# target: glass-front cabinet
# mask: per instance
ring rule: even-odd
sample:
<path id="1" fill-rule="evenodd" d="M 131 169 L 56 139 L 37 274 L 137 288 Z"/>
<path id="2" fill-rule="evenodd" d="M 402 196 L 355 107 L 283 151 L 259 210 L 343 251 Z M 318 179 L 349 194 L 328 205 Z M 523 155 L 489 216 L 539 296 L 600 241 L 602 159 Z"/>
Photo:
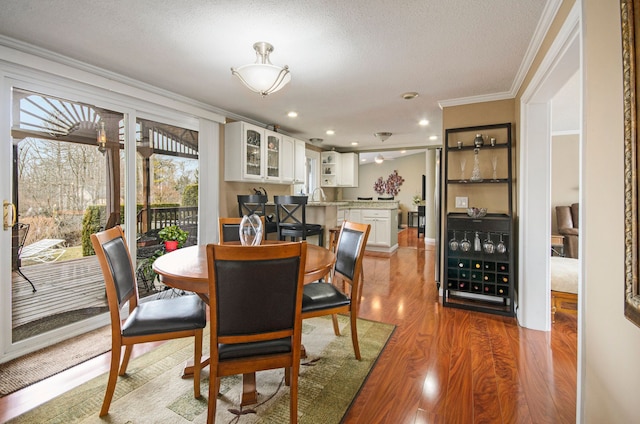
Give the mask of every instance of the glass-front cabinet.
<path id="1" fill-rule="evenodd" d="M 233 122 L 225 125 L 225 181 L 266 181 L 276 183 L 281 183 L 282 163 L 282 135 L 245 122 Z"/>

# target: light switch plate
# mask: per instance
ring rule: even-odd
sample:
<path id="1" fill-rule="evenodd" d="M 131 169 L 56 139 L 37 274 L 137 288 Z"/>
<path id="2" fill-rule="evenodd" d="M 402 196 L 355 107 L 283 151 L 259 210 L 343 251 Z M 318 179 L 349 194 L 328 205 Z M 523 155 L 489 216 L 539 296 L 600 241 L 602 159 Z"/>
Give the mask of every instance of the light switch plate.
<path id="1" fill-rule="evenodd" d="M 456 197 L 455 202 L 455 207 L 458 208 L 468 208 L 468 197 Z"/>

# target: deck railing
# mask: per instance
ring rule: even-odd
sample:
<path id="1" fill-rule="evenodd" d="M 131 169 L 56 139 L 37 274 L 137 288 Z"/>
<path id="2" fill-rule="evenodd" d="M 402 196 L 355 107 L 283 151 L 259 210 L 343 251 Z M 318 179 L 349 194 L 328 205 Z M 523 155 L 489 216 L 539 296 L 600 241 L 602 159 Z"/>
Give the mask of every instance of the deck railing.
<path id="1" fill-rule="evenodd" d="M 177 225 L 184 229 L 186 226 L 187 231 L 197 230 L 198 210 L 197 206 L 189 207 L 163 207 L 144 209 L 140 210 L 137 215 L 137 231 L 139 234 L 146 233 L 150 231 L 159 230 L 165 227 L 173 225 Z M 144 217 L 146 213 L 148 216 L 148 221 L 145 229 Z"/>

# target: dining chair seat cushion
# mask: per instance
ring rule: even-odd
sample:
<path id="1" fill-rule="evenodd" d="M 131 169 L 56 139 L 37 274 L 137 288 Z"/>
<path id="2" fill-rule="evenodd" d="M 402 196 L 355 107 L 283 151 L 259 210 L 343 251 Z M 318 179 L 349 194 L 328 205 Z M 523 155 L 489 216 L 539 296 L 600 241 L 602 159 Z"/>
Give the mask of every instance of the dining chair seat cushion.
<path id="1" fill-rule="evenodd" d="M 320 310 L 348 305 L 350 304 L 350 299 L 330 283 L 317 282 L 304 285 L 302 305 L 302 313 Z"/>
<path id="2" fill-rule="evenodd" d="M 291 345 L 290 338 L 285 338 L 281 339 L 271 340 L 260 342 L 233 344 L 218 344 L 219 360 L 228 360 L 238 358 L 250 357 L 251 356 L 287 353 L 291 351 Z"/>
<path id="3" fill-rule="evenodd" d="M 202 300 L 196 295 L 186 295 L 173 298 L 156 300 L 140 303 L 134 311 L 126 320 L 122 328 L 122 332 L 123 336 L 138 336 L 177 331 L 198 329 L 206 327 L 206 306 Z"/>

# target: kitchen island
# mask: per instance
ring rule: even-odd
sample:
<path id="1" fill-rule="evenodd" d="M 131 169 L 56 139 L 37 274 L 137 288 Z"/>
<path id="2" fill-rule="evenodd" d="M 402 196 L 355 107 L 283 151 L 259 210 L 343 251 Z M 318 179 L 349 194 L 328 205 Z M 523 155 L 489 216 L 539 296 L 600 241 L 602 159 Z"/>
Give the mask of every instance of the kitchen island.
<path id="1" fill-rule="evenodd" d="M 330 229 L 341 225 L 344 220 L 361 223 L 370 224 L 371 228 L 366 249 L 368 251 L 387 253 L 391 253 L 398 248 L 397 235 L 399 202 L 394 200 L 343 200 L 338 201 L 308 202 L 307 207 L 307 222 L 322 224 L 325 230 L 324 238 L 326 246 L 328 242 Z"/>

